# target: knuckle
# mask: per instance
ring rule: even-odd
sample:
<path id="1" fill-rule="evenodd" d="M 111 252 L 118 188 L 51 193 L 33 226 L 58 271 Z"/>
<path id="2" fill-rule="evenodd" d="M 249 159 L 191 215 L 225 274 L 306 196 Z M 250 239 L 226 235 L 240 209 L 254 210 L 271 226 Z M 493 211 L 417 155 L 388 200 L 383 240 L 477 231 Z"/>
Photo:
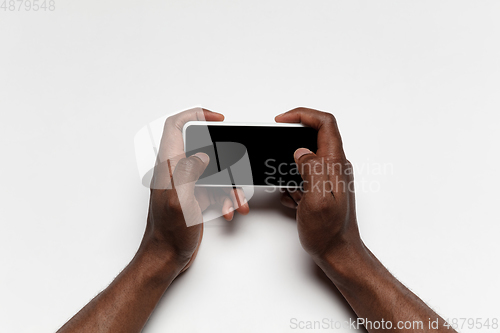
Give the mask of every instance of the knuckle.
<path id="1" fill-rule="evenodd" d="M 323 119 L 324 122 L 328 124 L 336 124 L 336 119 L 334 115 L 330 113 L 326 112 L 324 112 Z"/>
<path id="2" fill-rule="evenodd" d="M 333 152 L 329 152 L 325 155 L 324 160 L 325 164 L 330 165 L 339 165 L 343 167 L 350 163 L 346 160 L 345 154 L 340 154 Z"/>
<path id="3" fill-rule="evenodd" d="M 319 160 L 315 159 L 313 159 L 311 165 L 311 171 L 309 171 L 313 174 L 323 174 L 323 162 Z"/>
<path id="4" fill-rule="evenodd" d="M 312 155 L 308 156 L 306 154 L 301 162 L 300 169 L 301 173 L 312 174 L 318 173 L 318 170 L 321 170 L 323 164 L 321 160 L 321 159 L 316 156 Z"/>
<path id="5" fill-rule="evenodd" d="M 195 157 L 191 156 L 191 157 L 181 159 L 178 163 L 177 165 L 183 170 L 186 171 L 191 171 L 197 167 L 198 163 L 200 163 L 199 159 Z"/>
<path id="6" fill-rule="evenodd" d="M 319 163 L 318 157 L 312 154 L 308 154 L 304 156 L 303 156 L 301 160 L 302 160 L 302 164 L 306 164 L 315 165 Z"/>
<path id="7" fill-rule="evenodd" d="M 328 170 L 332 170 L 335 174 L 342 174 L 342 173 L 347 171 L 352 170 L 352 164 L 344 157 L 335 157 L 329 156 L 325 158 L 325 163 L 328 167 Z"/>
<path id="8" fill-rule="evenodd" d="M 191 156 L 186 159 L 190 162 L 189 163 L 190 170 L 197 170 L 201 169 L 204 165 L 203 161 L 199 158 L 195 156 Z"/>
<path id="9" fill-rule="evenodd" d="M 175 121 L 174 116 L 171 116 L 169 117 L 165 120 L 164 127 L 165 128 L 171 127 L 174 123 Z"/>
<path id="10" fill-rule="evenodd" d="M 168 129 L 172 130 L 173 129 L 182 129 L 183 123 L 178 113 L 175 115 L 169 116 L 165 121 L 164 126 L 164 130 Z"/>
<path id="11" fill-rule="evenodd" d="M 176 167 L 177 168 L 181 170 L 184 170 L 189 168 L 190 167 L 190 163 L 186 158 L 182 158 L 184 159 L 179 160 Z"/>

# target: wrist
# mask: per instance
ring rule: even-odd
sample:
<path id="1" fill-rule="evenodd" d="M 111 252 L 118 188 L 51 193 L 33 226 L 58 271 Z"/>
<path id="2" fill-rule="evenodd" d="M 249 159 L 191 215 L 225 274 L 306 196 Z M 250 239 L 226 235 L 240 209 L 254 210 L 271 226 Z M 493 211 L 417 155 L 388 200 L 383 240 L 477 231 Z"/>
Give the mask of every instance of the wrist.
<path id="1" fill-rule="evenodd" d="M 166 281 L 171 281 L 177 277 L 185 265 L 171 249 L 161 242 L 150 239 L 143 239 L 143 240 L 134 260 L 139 260 L 148 272 L 151 279 L 156 280 L 159 282 Z"/>
<path id="2" fill-rule="evenodd" d="M 320 257 L 313 259 L 316 263 L 328 276 L 337 286 L 348 284 L 362 274 L 366 274 L 367 267 L 370 267 L 373 260 L 371 253 L 359 237 L 358 239 L 351 240 L 345 239 L 337 244 L 335 247 Z"/>

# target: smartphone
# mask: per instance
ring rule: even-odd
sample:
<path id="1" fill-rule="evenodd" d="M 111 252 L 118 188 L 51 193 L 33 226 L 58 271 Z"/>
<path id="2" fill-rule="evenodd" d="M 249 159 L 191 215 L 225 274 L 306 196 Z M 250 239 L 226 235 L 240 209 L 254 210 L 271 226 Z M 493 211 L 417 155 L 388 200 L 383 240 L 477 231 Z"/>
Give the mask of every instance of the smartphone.
<path id="1" fill-rule="evenodd" d="M 302 179 L 293 157 L 294 152 L 299 148 L 307 148 L 314 152 L 317 150 L 317 130 L 300 124 L 270 123 L 236 123 L 191 121 L 185 124 L 183 131 L 184 146 L 187 157 L 201 151 L 210 156 L 210 163 L 195 185 L 201 186 L 245 186 L 295 188 L 302 188 Z"/>

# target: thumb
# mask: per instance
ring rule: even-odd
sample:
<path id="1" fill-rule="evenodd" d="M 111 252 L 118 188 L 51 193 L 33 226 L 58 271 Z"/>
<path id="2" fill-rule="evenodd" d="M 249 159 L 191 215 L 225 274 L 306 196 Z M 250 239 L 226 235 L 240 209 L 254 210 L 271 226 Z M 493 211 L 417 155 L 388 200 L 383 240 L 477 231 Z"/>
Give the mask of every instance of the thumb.
<path id="1" fill-rule="evenodd" d="M 209 155 L 200 152 L 186 158 L 184 158 L 178 161 L 172 176 L 172 185 L 177 191 L 181 190 L 180 187 L 182 187 L 182 191 L 189 190 L 194 190 L 195 183 L 204 172 L 209 163 Z"/>
<path id="2" fill-rule="evenodd" d="M 187 226 L 195 225 L 203 222 L 199 205 L 195 197 L 195 184 L 208 165 L 209 161 L 208 155 L 202 153 L 198 153 L 189 157 L 179 160 L 174 171 L 172 179 L 172 186 L 173 190 L 169 191 L 169 195 L 176 197 L 174 201 L 178 202 L 180 208 Z"/>
<path id="3" fill-rule="evenodd" d="M 324 165 L 322 160 L 313 152 L 306 148 L 300 148 L 295 151 L 294 156 L 295 161 L 297 165 L 298 170 L 303 180 L 303 188 L 304 194 L 312 191 L 310 190 L 315 188 L 314 184 L 318 184 L 318 182 L 322 182 L 325 180 L 326 176 L 323 169 Z"/>

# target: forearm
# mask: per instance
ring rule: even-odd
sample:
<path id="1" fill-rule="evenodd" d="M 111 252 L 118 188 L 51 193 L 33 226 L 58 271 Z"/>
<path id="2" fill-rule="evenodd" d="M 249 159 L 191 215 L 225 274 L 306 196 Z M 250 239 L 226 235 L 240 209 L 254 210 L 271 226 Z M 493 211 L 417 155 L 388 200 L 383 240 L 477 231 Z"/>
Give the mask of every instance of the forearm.
<path id="1" fill-rule="evenodd" d="M 337 287 L 359 317 L 378 324 L 373 325 L 365 325 L 369 332 L 380 332 L 384 331 L 397 332 L 455 332 L 442 325 L 446 322 L 392 275 L 378 260 L 361 241 L 356 245 L 350 245 L 334 255 L 326 256 L 323 260 L 319 260 L 318 264 Z M 392 323 L 384 325 L 385 329 L 376 329 L 383 320 Z M 438 319 L 438 326 L 429 325 L 429 322 L 434 322 Z M 388 325 L 393 325 L 389 330 Z M 398 322 L 402 327 L 398 328 Z M 406 329 L 403 324 L 407 324 Z"/>
<path id="2" fill-rule="evenodd" d="M 140 332 L 161 297 L 167 288 L 180 271 L 180 267 L 166 256 L 155 249 L 145 249 L 141 248 L 131 262 L 104 291 L 97 296 L 60 329 L 59 333 L 76 332 Z"/>

